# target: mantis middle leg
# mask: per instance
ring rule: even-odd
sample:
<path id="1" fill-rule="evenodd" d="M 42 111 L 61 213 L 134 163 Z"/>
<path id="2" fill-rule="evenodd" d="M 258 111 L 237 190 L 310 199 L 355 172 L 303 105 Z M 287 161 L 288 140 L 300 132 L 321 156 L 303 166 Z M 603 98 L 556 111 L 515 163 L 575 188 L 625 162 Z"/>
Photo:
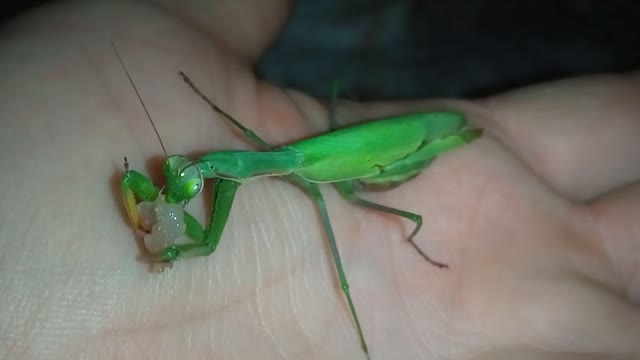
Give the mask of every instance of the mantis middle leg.
<path id="1" fill-rule="evenodd" d="M 328 213 L 324 199 L 322 195 L 318 184 L 308 182 L 298 177 L 289 177 L 292 181 L 303 187 L 315 202 L 319 210 L 327 237 L 342 289 L 345 296 L 360 339 L 362 349 L 369 358 L 368 348 L 355 306 L 350 293 L 349 286 L 343 267 L 339 251 L 329 218 Z"/>
<path id="2" fill-rule="evenodd" d="M 186 74 L 180 71 L 179 74 L 187 85 L 203 100 L 216 112 L 220 114 L 237 128 L 245 134 L 248 138 L 261 147 L 265 150 L 271 150 L 274 148 L 265 141 L 254 132 L 250 129 L 247 128 L 234 118 L 212 102 L 206 95 L 200 91 Z"/>

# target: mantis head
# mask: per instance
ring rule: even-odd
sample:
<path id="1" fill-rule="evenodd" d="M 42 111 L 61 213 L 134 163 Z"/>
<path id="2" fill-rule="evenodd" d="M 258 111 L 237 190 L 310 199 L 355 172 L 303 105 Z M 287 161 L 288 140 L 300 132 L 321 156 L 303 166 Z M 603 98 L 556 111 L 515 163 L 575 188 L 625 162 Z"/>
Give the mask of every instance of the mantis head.
<path id="1" fill-rule="evenodd" d="M 166 201 L 170 203 L 177 203 L 182 202 L 186 203 L 198 195 L 201 191 L 203 187 L 203 177 L 201 172 L 197 166 L 189 159 L 180 155 L 169 156 L 163 166 L 163 171 L 167 180 L 166 197 Z"/>

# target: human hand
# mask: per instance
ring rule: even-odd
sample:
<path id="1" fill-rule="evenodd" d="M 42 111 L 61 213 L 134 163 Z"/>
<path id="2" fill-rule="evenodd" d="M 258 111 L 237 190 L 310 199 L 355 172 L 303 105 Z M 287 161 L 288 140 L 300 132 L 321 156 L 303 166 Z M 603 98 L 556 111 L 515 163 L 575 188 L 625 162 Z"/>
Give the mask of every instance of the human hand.
<path id="1" fill-rule="evenodd" d="M 254 79 L 250 67 L 282 26 L 288 3 L 250 13 L 251 5 L 212 5 L 212 9 L 163 9 L 139 4 L 61 4 L 24 20 L 5 40 L 2 60 L 7 76 L 1 85 L 3 185 L 0 266 L 1 349 L 8 358 L 302 358 L 345 359 L 364 358 L 338 283 L 315 207 L 297 187 L 267 179 L 242 186 L 218 251 L 209 257 L 180 262 L 165 274 L 152 274 L 134 257 L 140 253 L 125 218 L 119 196 L 122 156 L 160 181 L 161 148 L 110 47 L 115 41 L 170 153 L 191 154 L 214 150 L 248 148 L 247 142 L 216 115 L 180 81 L 176 71 L 185 71 L 219 105 L 270 142 L 282 144 L 327 131 L 327 111 L 323 103 L 295 91 L 280 89 Z M 373 359 L 423 359 L 636 358 L 640 352 L 636 334 L 640 329 L 638 259 L 639 168 L 632 163 L 640 157 L 635 141 L 640 131 L 637 74 L 565 80 L 473 102 L 437 100 L 380 104 L 344 103 L 339 110 L 343 122 L 446 106 L 469 114 L 470 121 L 486 129 L 486 136 L 435 161 L 421 176 L 389 192 L 365 195 L 382 203 L 423 214 L 425 223 L 416 240 L 429 255 L 452 266 L 448 271 L 429 266 L 404 240 L 413 225 L 403 220 L 352 207 L 330 189 L 324 191 L 351 287 Z M 202 216 L 205 201 L 194 210 Z"/>

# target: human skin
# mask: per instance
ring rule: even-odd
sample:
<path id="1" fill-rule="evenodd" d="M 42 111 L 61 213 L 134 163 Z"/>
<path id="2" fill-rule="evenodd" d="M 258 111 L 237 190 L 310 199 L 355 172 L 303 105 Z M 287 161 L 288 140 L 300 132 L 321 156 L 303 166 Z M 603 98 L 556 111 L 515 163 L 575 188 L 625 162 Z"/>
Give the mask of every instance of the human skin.
<path id="1" fill-rule="evenodd" d="M 222 242 L 212 256 L 182 261 L 162 274 L 149 272 L 120 202 L 119 184 L 125 155 L 133 168 L 149 174 L 160 184 L 161 147 L 110 45 L 113 41 L 131 73 L 169 153 L 196 156 L 208 151 L 251 148 L 251 144 L 209 109 L 176 75 L 183 70 L 224 109 L 273 144 L 283 144 L 327 131 L 326 104 L 299 92 L 278 88 L 255 79 L 250 67 L 282 28 L 291 3 L 246 1 L 175 8 L 147 3 L 104 3 L 60 4 L 41 9 L 7 26 L 0 41 L 0 62 L 5 76 L 0 84 L 0 214 L 0 357 L 15 359 L 176 359 L 365 359 L 338 283 L 317 211 L 302 191 L 280 180 L 264 179 L 240 187 Z M 353 295 L 373 359 L 632 359 L 640 357 L 640 146 L 640 75 L 631 73 L 561 80 L 474 101 L 438 100 L 367 104 L 348 102 L 338 108 L 343 123 L 412 111 L 447 108 L 466 112 L 471 122 L 486 129 L 484 138 L 439 158 L 421 176 L 391 191 L 366 195 L 369 199 L 424 215 L 424 227 L 415 240 L 431 256 L 450 265 L 447 271 L 428 265 L 404 239 L 413 227 L 410 222 L 348 205 L 328 186 L 323 189 Z M 190 205 L 199 217 L 210 200 L 204 197 Z"/>

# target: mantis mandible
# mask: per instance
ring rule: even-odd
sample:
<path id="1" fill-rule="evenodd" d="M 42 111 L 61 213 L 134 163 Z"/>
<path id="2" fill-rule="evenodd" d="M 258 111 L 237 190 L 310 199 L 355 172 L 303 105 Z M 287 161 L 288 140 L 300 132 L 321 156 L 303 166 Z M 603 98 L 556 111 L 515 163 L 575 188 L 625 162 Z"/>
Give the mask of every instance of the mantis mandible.
<path id="1" fill-rule="evenodd" d="M 440 268 L 448 266 L 428 257 L 412 240 L 423 224 L 421 215 L 371 202 L 357 196 L 356 191 L 373 187 L 377 189 L 394 187 L 414 178 L 439 155 L 468 143 L 479 137 L 483 130 L 469 126 L 462 114 L 455 112 L 429 112 L 395 116 L 335 130 L 335 90 L 332 99 L 330 117 L 331 133 L 275 148 L 209 100 L 184 73 L 180 72 L 182 78 L 194 92 L 262 149 L 262 151 L 214 151 L 193 161 L 182 155 L 169 156 L 163 166 L 167 186 L 160 190 L 149 178 L 134 170 L 130 170 L 125 158 L 125 173 L 121 184 L 125 206 L 131 225 L 138 231 L 141 227 L 136 202 L 150 202 L 162 195 L 166 203 L 185 205 L 202 191 L 205 179 L 213 179 L 213 206 L 208 227 L 204 228 L 191 214 L 184 210 L 185 235 L 190 239 L 188 243 L 170 245 L 150 254 L 153 261 L 167 263 L 186 258 L 211 255 L 218 246 L 238 188 L 243 184 L 260 177 L 281 177 L 302 187 L 317 205 L 330 247 L 342 290 L 345 296 L 364 352 L 369 357 L 368 347 L 350 291 L 324 200 L 319 187 L 320 183 L 331 183 L 346 200 L 359 206 L 406 218 L 416 224 L 407 240 L 426 261 Z M 128 77 L 135 89 L 133 82 L 125 68 Z"/>

